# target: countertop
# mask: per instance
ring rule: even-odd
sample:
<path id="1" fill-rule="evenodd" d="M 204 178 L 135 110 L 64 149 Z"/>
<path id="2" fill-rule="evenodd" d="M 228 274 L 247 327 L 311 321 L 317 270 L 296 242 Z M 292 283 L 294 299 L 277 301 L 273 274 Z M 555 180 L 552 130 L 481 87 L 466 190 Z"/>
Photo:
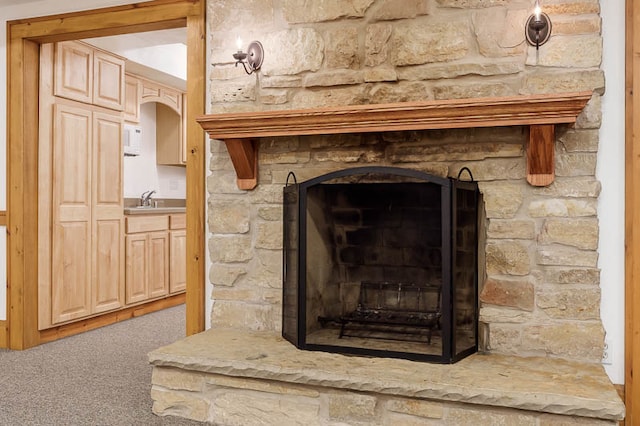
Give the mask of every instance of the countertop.
<path id="1" fill-rule="evenodd" d="M 157 207 L 150 206 L 142 207 L 139 206 L 135 207 L 128 207 L 124 208 L 124 215 L 144 215 L 161 214 L 184 213 L 186 212 L 186 207 L 167 207 L 169 206 Z"/>

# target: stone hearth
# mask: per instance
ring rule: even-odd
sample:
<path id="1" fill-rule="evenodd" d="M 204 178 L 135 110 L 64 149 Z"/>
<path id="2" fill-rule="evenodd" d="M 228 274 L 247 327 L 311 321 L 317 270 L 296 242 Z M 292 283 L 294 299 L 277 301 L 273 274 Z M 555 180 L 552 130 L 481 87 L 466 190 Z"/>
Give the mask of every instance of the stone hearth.
<path id="1" fill-rule="evenodd" d="M 624 414 L 624 407 L 600 366 L 547 358 L 526 358 L 498 355 L 474 355 L 452 365 L 439 365 L 395 359 L 352 357 L 342 355 L 298 350 L 275 333 L 242 331 L 235 329 L 216 329 L 199 334 L 152 352 L 154 413 L 175 415 L 220 425 L 413 425 L 436 424 L 461 425 L 506 425 L 557 426 L 570 424 L 593 425 L 615 425 Z"/>

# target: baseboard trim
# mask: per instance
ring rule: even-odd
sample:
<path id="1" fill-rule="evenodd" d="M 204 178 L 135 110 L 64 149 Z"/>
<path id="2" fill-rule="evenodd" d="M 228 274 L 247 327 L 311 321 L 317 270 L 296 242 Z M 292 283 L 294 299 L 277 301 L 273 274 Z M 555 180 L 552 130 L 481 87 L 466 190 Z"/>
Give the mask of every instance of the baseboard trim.
<path id="1" fill-rule="evenodd" d="M 81 333 L 150 313 L 175 306 L 185 303 L 186 297 L 186 293 L 180 294 L 161 299 L 109 313 L 96 317 L 40 331 L 40 344 L 49 342 Z"/>
<path id="2" fill-rule="evenodd" d="M 4 321 L 0 321 L 0 348 L 8 348 L 8 341 L 7 336 L 8 338 L 7 327 L 7 321 L 3 320 Z"/>

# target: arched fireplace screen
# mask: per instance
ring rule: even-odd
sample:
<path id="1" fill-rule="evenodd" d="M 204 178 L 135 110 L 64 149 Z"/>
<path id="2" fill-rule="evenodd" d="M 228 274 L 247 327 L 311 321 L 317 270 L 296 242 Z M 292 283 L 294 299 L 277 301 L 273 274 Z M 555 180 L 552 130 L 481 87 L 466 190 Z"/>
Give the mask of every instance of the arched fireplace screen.
<path id="1" fill-rule="evenodd" d="M 300 349 L 400 358 L 443 363 L 451 363 L 477 351 L 478 333 L 478 214 L 479 194 L 476 182 L 434 176 L 414 170 L 390 167 L 363 167 L 338 171 L 297 184 L 292 173 L 284 191 L 283 310 L 283 336 Z"/>

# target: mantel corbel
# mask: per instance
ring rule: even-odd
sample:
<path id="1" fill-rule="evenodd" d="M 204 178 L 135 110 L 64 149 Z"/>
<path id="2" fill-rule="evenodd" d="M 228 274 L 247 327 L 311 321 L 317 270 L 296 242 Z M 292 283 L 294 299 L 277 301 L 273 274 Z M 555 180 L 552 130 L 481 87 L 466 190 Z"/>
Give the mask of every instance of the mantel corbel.
<path id="1" fill-rule="evenodd" d="M 259 139 L 265 137 L 325 134 L 337 134 L 417 130 L 510 126 L 529 126 L 529 137 L 527 147 L 527 181 L 534 186 L 547 186 L 553 182 L 555 175 L 555 124 L 573 124 L 592 96 L 591 91 L 569 93 L 510 97 L 479 98 L 387 104 L 365 105 L 310 109 L 214 114 L 203 116 L 197 120 L 210 137 L 225 142 L 238 178 L 238 188 L 246 190 L 254 189 L 257 184 Z"/>

